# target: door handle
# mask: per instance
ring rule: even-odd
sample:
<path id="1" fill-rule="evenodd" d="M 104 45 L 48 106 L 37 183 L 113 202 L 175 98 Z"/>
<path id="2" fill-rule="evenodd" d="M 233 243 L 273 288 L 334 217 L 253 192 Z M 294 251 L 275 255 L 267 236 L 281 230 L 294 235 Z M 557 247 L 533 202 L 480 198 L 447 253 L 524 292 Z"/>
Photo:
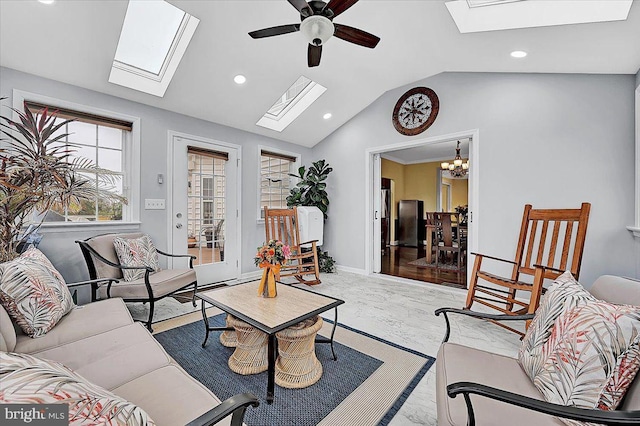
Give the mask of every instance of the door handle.
<path id="1" fill-rule="evenodd" d="M 374 214 L 374 220 L 377 220 L 378 219 L 377 214 L 378 216 L 378 211 L 375 211 Z"/>
<path id="2" fill-rule="evenodd" d="M 181 224 L 183 223 L 178 223 L 175 225 L 177 229 L 181 229 L 183 225 Z"/>

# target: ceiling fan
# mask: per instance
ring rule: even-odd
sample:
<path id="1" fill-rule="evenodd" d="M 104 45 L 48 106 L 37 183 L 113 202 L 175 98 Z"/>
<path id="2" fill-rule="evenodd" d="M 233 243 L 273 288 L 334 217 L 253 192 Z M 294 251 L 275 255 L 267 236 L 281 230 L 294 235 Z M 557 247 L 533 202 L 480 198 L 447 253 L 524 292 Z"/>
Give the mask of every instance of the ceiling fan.
<path id="1" fill-rule="evenodd" d="M 369 48 L 374 48 L 381 41 L 379 37 L 359 29 L 344 25 L 333 23 L 333 19 L 354 5 L 359 0 L 331 0 L 327 3 L 323 1 L 287 0 L 300 12 L 301 23 L 284 25 L 257 30 L 248 34 L 255 39 L 268 37 L 301 31 L 309 43 L 308 52 L 308 67 L 314 67 L 319 65 L 322 51 L 322 46 L 331 36 L 335 36 L 343 40 Z"/>

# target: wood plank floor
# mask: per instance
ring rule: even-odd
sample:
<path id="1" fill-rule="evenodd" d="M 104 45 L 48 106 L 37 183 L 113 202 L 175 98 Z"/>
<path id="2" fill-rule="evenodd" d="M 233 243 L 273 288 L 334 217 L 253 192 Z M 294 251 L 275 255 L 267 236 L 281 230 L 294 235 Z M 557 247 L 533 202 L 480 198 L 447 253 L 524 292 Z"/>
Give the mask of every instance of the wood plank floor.
<path id="1" fill-rule="evenodd" d="M 381 267 L 381 273 L 383 274 L 444 285 L 459 288 L 466 288 L 466 267 L 460 272 L 444 269 L 429 268 L 413 266 L 408 264 L 410 262 L 426 256 L 425 246 L 417 247 L 408 247 L 392 246 L 387 248 L 382 252 Z"/>

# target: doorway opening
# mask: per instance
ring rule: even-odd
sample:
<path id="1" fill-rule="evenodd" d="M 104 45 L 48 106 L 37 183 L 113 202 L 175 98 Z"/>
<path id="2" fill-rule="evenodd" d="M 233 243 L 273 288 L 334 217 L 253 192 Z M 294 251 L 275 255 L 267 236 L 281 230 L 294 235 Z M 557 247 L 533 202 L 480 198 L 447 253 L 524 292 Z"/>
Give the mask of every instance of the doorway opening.
<path id="1" fill-rule="evenodd" d="M 376 148 L 367 151 L 367 172 L 369 187 L 367 204 L 371 207 L 367 211 L 367 235 L 372 243 L 365 246 L 380 248 L 368 251 L 366 268 L 368 273 L 376 273 L 461 288 L 466 288 L 470 270 L 467 266 L 468 252 L 475 250 L 477 242 L 478 217 L 476 213 L 478 204 L 477 195 L 478 145 L 479 131 L 473 130 L 448 135 Z M 441 171 L 441 162 L 451 161 L 454 157 L 457 141 L 461 141 L 462 155 L 471 165 L 466 175 L 454 176 L 448 171 Z M 455 247 L 445 251 L 444 247 Z M 448 230 L 443 235 L 443 227 Z"/>

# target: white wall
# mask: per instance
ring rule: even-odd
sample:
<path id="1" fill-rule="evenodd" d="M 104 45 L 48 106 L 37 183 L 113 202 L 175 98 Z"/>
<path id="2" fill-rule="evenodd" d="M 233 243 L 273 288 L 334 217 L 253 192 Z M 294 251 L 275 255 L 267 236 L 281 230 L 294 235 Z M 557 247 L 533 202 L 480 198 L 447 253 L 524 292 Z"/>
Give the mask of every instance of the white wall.
<path id="1" fill-rule="evenodd" d="M 409 88 L 417 86 L 431 87 L 438 94 L 440 102 L 439 115 L 430 129 L 413 140 L 478 128 L 480 133 L 479 208 L 473 215 L 480 214 L 478 249 L 482 252 L 508 258 L 513 257 L 524 204 L 529 203 L 538 208 L 578 208 L 583 201 L 591 202 L 592 206 L 581 274 L 582 281 L 589 287 L 597 276 L 606 273 L 636 276 L 636 242 L 625 227 L 634 220 L 634 87 L 636 78 L 632 75 L 592 75 L 444 73 L 388 92 L 314 148 L 313 158 L 325 158 L 335 168 L 328 183 L 331 205 L 325 229 L 325 246 L 340 265 L 361 269 L 365 268 L 365 149 L 408 140 L 393 129 L 391 114 L 396 101 Z"/>
<path id="2" fill-rule="evenodd" d="M 167 198 L 167 184 L 159 185 L 155 179 L 160 172 L 166 176 L 167 132 L 171 130 L 240 145 L 242 146 L 242 236 L 240 261 L 243 273 L 254 271 L 253 257 L 257 246 L 264 240 L 264 225 L 258 225 L 256 220 L 257 204 L 257 187 L 259 167 L 259 145 L 276 148 L 301 154 L 303 164 L 312 160 L 310 149 L 164 110 L 13 70 L 0 67 L 0 96 L 9 97 L 6 104 L 11 105 L 12 89 L 18 89 L 76 103 L 134 116 L 141 118 L 141 231 L 150 234 L 159 248 L 166 248 L 167 237 L 166 210 L 144 210 L 144 198 Z M 94 232 L 66 232 L 45 235 L 40 247 L 60 271 L 68 282 L 89 278 L 81 253 L 74 240 L 87 238 L 98 233 Z M 3 116 L 10 113 L 4 108 Z"/>

